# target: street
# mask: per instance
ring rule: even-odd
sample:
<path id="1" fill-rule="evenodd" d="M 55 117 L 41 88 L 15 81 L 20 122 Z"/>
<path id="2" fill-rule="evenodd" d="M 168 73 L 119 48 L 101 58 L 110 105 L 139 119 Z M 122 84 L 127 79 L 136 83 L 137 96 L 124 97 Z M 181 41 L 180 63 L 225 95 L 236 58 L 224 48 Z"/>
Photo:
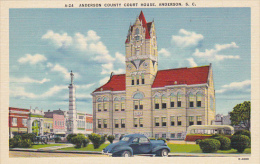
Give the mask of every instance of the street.
<path id="1" fill-rule="evenodd" d="M 107 157 L 106 155 L 96 154 L 85 154 L 69 153 L 56 153 L 40 152 L 32 152 L 16 151 L 9 151 L 9 156 L 10 158 L 17 157 L 26 157 L 24 158 L 29 157 Z"/>

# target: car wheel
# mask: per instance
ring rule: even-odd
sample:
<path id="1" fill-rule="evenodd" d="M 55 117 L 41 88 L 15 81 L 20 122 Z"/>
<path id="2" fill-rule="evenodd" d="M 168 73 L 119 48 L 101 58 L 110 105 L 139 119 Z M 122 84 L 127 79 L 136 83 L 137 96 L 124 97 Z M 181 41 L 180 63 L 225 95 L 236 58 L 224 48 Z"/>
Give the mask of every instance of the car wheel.
<path id="1" fill-rule="evenodd" d="M 131 157 L 131 152 L 129 151 L 124 151 L 121 156 L 124 157 Z"/>
<path id="2" fill-rule="evenodd" d="M 162 149 L 160 155 L 160 156 L 164 157 L 168 157 L 168 150 L 166 149 Z"/>

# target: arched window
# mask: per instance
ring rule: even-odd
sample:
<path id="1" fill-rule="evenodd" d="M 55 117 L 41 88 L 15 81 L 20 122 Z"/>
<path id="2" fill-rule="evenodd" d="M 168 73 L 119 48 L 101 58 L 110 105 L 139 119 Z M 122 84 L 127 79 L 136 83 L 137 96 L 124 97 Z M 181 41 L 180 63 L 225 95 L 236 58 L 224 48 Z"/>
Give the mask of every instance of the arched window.
<path id="1" fill-rule="evenodd" d="M 197 104 L 196 102 L 197 107 L 201 107 L 202 95 L 201 91 L 200 93 L 199 91 L 196 95 L 196 100 Z"/>
<path id="2" fill-rule="evenodd" d="M 182 96 L 180 92 L 178 92 L 177 97 L 177 107 L 181 107 Z"/>
<path id="3" fill-rule="evenodd" d="M 139 28 L 136 28 L 135 33 L 135 35 L 138 35 L 139 33 Z"/>
<path id="4" fill-rule="evenodd" d="M 162 95 L 162 109 L 166 109 L 167 107 L 167 97 L 164 95 Z"/>
<path id="5" fill-rule="evenodd" d="M 119 101 L 119 98 L 117 97 L 113 99 L 115 100 L 113 101 Z"/>
<path id="6" fill-rule="evenodd" d="M 99 98 L 98 97 L 97 102 L 102 102 L 102 100 L 103 99 Z"/>
<path id="7" fill-rule="evenodd" d="M 106 97 L 105 96 L 103 100 L 104 102 L 109 100 L 108 99 L 107 97 Z"/>
<path id="8" fill-rule="evenodd" d="M 155 109 L 159 109 L 159 98 L 160 100 L 159 96 L 155 95 L 157 96 L 154 97 Z"/>
<path id="9" fill-rule="evenodd" d="M 194 96 L 191 92 L 189 95 L 189 107 L 194 107 Z"/>
<path id="10" fill-rule="evenodd" d="M 170 98 L 170 107 L 174 107 L 174 103 L 176 95 L 175 97 L 174 93 L 171 93 Z"/>
<path id="11" fill-rule="evenodd" d="M 142 92 L 138 92 L 134 94 L 133 99 L 135 99 L 134 102 L 134 109 L 137 110 L 142 110 L 143 108 L 143 104 L 142 99 L 144 98 L 144 94 Z"/>

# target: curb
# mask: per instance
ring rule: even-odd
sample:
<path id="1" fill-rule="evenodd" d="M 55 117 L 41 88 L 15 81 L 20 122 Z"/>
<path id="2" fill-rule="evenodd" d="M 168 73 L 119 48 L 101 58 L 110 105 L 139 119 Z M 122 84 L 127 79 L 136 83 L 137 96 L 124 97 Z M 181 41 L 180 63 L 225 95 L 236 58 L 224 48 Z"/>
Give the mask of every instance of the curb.
<path id="1" fill-rule="evenodd" d="M 48 150 L 32 149 L 22 149 L 12 148 L 8 150 L 11 151 L 17 151 L 32 152 L 41 152 L 45 153 L 43 152 L 48 153 L 67 153 L 82 154 L 102 154 L 102 152 L 96 151 L 70 151 L 54 150 Z"/>

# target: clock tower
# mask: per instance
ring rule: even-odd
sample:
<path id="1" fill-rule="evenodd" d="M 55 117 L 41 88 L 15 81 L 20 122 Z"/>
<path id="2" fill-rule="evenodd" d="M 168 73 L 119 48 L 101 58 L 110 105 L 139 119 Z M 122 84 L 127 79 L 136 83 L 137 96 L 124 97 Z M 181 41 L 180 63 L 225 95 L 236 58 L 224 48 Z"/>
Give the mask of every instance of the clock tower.
<path id="1" fill-rule="evenodd" d="M 151 119 L 152 109 L 151 101 L 152 95 L 152 85 L 154 80 L 157 73 L 158 65 L 158 54 L 157 49 L 156 34 L 155 30 L 154 21 L 147 23 L 142 10 L 140 14 L 136 19 L 134 24 L 129 27 L 127 38 L 125 42 L 126 52 L 126 101 L 126 105 L 128 109 L 126 117 L 128 127 L 135 134 L 136 125 L 139 124 L 143 125 L 143 128 L 139 129 L 139 132 L 144 132 L 151 131 L 152 125 Z"/>

